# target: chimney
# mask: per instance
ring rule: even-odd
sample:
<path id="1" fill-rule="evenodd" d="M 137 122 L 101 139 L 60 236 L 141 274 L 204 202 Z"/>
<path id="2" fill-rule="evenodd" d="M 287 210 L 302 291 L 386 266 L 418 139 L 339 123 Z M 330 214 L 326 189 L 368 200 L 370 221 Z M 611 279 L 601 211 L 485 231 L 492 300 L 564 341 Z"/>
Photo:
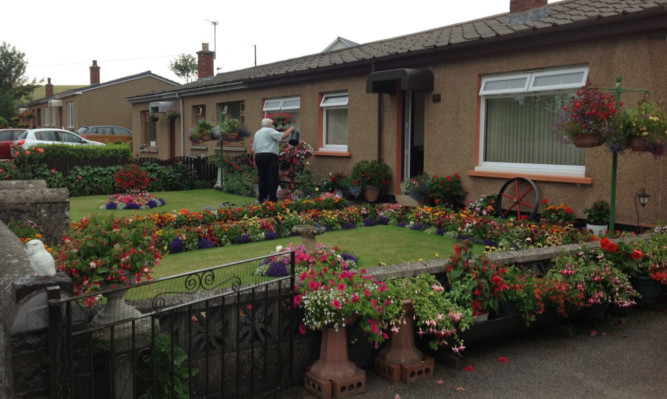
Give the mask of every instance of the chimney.
<path id="1" fill-rule="evenodd" d="M 97 60 L 93 60 L 92 62 L 93 64 L 90 68 L 90 84 L 92 85 L 99 84 L 100 82 L 100 68 L 97 64 Z"/>
<path id="2" fill-rule="evenodd" d="M 50 97 L 54 95 L 54 87 L 52 83 L 51 82 L 51 78 L 49 77 L 46 85 L 45 86 L 45 97 Z"/>
<path id="3" fill-rule="evenodd" d="M 209 43 L 202 43 L 202 51 L 197 52 L 198 58 L 198 79 L 201 79 L 213 76 L 214 74 L 214 52 L 209 50 Z"/>
<path id="4" fill-rule="evenodd" d="M 510 0 L 510 13 L 518 13 L 528 11 L 532 9 L 543 7 L 548 5 L 548 0 Z"/>

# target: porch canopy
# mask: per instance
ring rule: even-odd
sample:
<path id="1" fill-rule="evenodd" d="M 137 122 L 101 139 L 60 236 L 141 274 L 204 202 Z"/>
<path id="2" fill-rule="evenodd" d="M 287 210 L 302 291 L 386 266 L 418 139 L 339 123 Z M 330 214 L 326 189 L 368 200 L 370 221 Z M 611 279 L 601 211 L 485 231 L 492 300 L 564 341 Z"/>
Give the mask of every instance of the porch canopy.
<path id="1" fill-rule="evenodd" d="M 366 85 L 366 93 L 396 93 L 396 81 L 400 82 L 400 86 L 402 90 L 424 91 L 433 91 L 433 74 L 430 70 L 421 68 L 401 68 L 388 70 L 373 72 L 368 75 Z"/>

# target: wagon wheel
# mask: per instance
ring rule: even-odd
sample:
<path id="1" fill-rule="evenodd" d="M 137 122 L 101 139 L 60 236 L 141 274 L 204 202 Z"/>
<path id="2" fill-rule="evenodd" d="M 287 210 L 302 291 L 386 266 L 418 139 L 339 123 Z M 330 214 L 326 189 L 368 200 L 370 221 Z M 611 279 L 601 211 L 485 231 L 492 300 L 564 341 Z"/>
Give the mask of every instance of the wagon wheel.
<path id="1" fill-rule="evenodd" d="M 502 187 L 498 194 L 498 205 L 497 212 L 498 216 L 503 218 L 514 217 L 518 220 L 535 220 L 539 209 L 540 199 L 539 192 L 534 182 L 529 179 L 520 177 L 516 177 L 507 181 Z"/>

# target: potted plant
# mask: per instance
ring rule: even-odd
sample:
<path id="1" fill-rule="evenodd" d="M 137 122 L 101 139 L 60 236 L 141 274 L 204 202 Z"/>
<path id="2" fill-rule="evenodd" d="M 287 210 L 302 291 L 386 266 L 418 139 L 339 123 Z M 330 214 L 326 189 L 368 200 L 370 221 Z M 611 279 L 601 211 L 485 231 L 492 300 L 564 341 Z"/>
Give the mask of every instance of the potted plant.
<path id="1" fill-rule="evenodd" d="M 478 316 L 479 320 L 483 321 L 487 319 L 490 311 L 498 312 L 499 304 L 506 301 L 506 290 L 510 289 L 504 278 L 507 271 L 505 266 L 492 264 L 486 256 L 475 256 L 470 253 L 471 242 L 467 240 L 462 245 L 456 244 L 455 249 L 455 256 L 451 257 L 445 267 L 449 286 L 446 296 L 459 305 L 471 308 L 474 316 Z"/>
<path id="2" fill-rule="evenodd" d="M 549 199 L 542 199 L 541 204 L 545 207 L 541 215 L 541 219 L 547 222 L 554 223 L 570 223 L 576 221 L 576 217 L 571 207 L 563 203 L 557 205 L 549 203 Z"/>
<path id="3" fill-rule="evenodd" d="M 499 316 L 513 315 L 515 312 L 521 316 L 525 324 L 528 325 L 537 319 L 535 318 L 545 310 L 542 302 L 538 295 L 538 278 L 536 274 L 530 270 L 526 270 L 519 266 L 508 266 L 504 278 L 510 289 L 505 290 L 505 302 L 500 305 L 499 312 Z"/>
<path id="4" fill-rule="evenodd" d="M 615 95 L 603 93 L 589 82 L 584 86 L 570 100 L 561 113 L 554 126 L 554 131 L 567 141 L 579 147 L 592 147 L 600 145 L 615 133 L 616 125 L 616 118 Z"/>
<path id="5" fill-rule="evenodd" d="M 366 201 L 375 202 L 385 187 L 391 183 L 391 169 L 387 164 L 381 163 L 376 160 L 364 160 L 355 164 L 353 167 L 350 175 L 355 182 L 355 185 L 362 187 Z"/>
<path id="6" fill-rule="evenodd" d="M 200 118 L 197 122 L 190 130 L 189 140 L 194 144 L 213 139 L 215 134 L 214 129 L 214 124 L 210 122 L 203 118 Z M 219 138 L 219 128 L 217 132 Z"/>
<path id="7" fill-rule="evenodd" d="M 584 214 L 586 214 L 586 228 L 592 231 L 596 235 L 600 236 L 605 234 L 607 230 L 610 216 L 610 208 L 609 203 L 603 200 L 596 201 L 590 208 L 583 209 Z"/>
<path id="8" fill-rule="evenodd" d="M 463 188 L 460 181 L 460 175 L 456 173 L 453 175 L 447 175 L 443 176 L 435 175 L 427 181 L 427 196 L 430 203 L 451 208 L 459 208 L 465 195 Z"/>
<path id="9" fill-rule="evenodd" d="M 613 262 L 624 274 L 628 275 L 633 286 L 641 295 L 640 304 L 652 304 L 656 302 L 661 289 L 661 284 L 667 284 L 667 246 L 667 234 L 661 233 L 655 233 L 648 239 L 637 238 L 633 239 L 623 238 L 615 242 L 605 238 L 600 239 L 600 248 L 593 252 L 592 256 L 603 257 Z"/>
<path id="10" fill-rule="evenodd" d="M 288 125 L 296 123 L 296 117 L 292 114 L 285 112 L 278 112 L 274 113 L 269 113 L 265 117 L 273 120 L 274 128 L 279 129 L 285 129 Z"/>
<path id="11" fill-rule="evenodd" d="M 342 197 L 345 186 L 345 180 L 347 176 L 341 172 L 329 172 L 328 175 L 324 176 L 320 184 L 322 191 L 329 192 L 334 192 L 338 195 Z"/>
<path id="12" fill-rule="evenodd" d="M 612 260 L 604 257 L 600 258 L 593 255 L 585 249 L 578 254 L 561 254 L 552 260 L 553 266 L 547 274 L 558 280 L 566 282 L 574 289 L 579 292 L 579 296 L 583 302 L 583 308 L 590 308 L 597 309 L 600 313 L 594 314 L 593 319 L 602 319 L 607 307 L 612 303 L 618 307 L 625 308 L 636 304 L 637 293 L 632 287 L 627 275 L 617 268 Z"/>
<path id="13" fill-rule="evenodd" d="M 401 190 L 402 194 L 408 195 L 413 199 L 421 206 L 425 205 L 429 205 L 430 200 L 428 190 L 429 182 L 431 177 L 428 173 L 424 173 L 417 176 L 406 179 L 401 183 Z"/>
<path id="14" fill-rule="evenodd" d="M 632 109 L 623 109 L 618 117 L 618 132 L 619 138 L 617 141 L 624 147 L 630 147 L 635 151 L 652 153 L 656 157 L 664 154 L 667 149 L 667 113 L 662 111 L 656 103 L 645 102 Z"/>

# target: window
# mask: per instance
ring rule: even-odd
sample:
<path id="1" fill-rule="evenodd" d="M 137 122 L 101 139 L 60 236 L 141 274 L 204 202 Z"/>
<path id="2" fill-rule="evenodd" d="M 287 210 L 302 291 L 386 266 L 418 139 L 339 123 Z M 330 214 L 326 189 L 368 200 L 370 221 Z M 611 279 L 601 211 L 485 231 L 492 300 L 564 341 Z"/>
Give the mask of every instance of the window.
<path id="1" fill-rule="evenodd" d="M 474 170 L 572 176 L 585 176 L 585 151 L 574 146 L 557 140 L 552 131 L 553 124 L 559 112 L 567 103 L 576 90 L 585 85 L 588 75 L 588 67 L 579 67 L 484 77 L 479 94 L 481 99 L 480 150 L 479 157 L 480 163 Z"/>
<path id="2" fill-rule="evenodd" d="M 265 100 L 263 110 L 265 116 L 271 113 L 280 112 L 286 112 L 292 114 L 296 119 L 296 123 L 292 125 L 294 125 L 296 130 L 300 130 L 300 97 L 290 97 L 286 98 L 271 99 Z"/>
<path id="3" fill-rule="evenodd" d="M 72 128 L 73 130 L 74 124 L 74 106 L 73 102 L 68 102 L 67 105 L 67 124 L 68 128 Z"/>
<path id="4" fill-rule="evenodd" d="M 323 134 L 322 140 L 323 146 L 320 150 L 331 151 L 347 151 L 348 145 L 348 93 L 336 93 L 334 94 L 327 94 L 323 95 L 320 105 L 323 112 L 322 130 Z"/>

